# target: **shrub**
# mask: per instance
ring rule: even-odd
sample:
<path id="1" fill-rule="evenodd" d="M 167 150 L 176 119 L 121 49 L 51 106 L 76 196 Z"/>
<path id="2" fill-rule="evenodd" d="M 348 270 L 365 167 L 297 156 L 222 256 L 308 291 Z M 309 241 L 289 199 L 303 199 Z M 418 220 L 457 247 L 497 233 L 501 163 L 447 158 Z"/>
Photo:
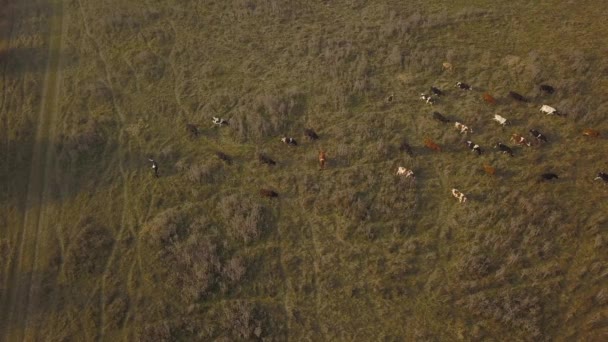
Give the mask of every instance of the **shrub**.
<path id="1" fill-rule="evenodd" d="M 261 234 L 265 224 L 265 208 L 259 204 L 254 202 L 250 199 L 240 197 L 236 195 L 231 195 L 223 198 L 219 203 L 218 208 L 221 214 L 228 226 L 228 230 L 232 238 L 248 243 L 257 240 Z"/>
<path id="2" fill-rule="evenodd" d="M 114 241 L 112 235 L 106 228 L 90 219 L 86 219 L 79 224 L 79 231 L 74 239 L 70 244 L 66 253 L 65 264 L 65 268 L 66 276 L 70 279 L 74 279 L 99 274 L 104 270 L 107 260 L 110 255 Z"/>

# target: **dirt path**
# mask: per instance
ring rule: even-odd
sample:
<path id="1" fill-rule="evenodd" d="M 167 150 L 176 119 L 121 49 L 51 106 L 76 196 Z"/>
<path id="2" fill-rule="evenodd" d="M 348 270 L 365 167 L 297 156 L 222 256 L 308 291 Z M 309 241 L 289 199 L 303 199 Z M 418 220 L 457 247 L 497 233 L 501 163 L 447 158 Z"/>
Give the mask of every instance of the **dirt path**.
<path id="1" fill-rule="evenodd" d="M 26 208 L 22 229 L 17 241 L 17 254 L 10 268 L 8 280 L 8 297 L 6 309 L 8 309 L 8 330 L 4 340 L 22 340 L 28 337 L 29 314 L 37 307 L 41 276 L 38 260 L 40 244 L 39 238 L 41 231 L 47 224 L 45 217 L 46 203 L 49 197 L 50 189 L 48 179 L 52 177 L 54 151 L 50 142 L 55 141 L 58 100 L 61 79 L 60 68 L 60 53 L 62 45 L 63 21 L 60 1 L 54 0 L 52 4 L 49 34 L 49 52 L 45 72 L 41 103 L 36 122 L 36 130 L 26 198 Z"/>

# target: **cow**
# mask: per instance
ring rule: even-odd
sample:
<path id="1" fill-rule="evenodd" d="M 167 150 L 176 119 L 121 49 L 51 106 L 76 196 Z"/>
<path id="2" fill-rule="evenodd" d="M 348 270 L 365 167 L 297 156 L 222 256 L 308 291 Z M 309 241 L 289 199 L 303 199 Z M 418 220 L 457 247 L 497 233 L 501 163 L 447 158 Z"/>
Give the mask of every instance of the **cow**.
<path id="1" fill-rule="evenodd" d="M 199 136 L 200 133 L 197 125 L 196 124 L 188 123 L 186 125 L 186 130 L 190 135 L 193 139 Z"/>
<path id="2" fill-rule="evenodd" d="M 595 137 L 599 137 L 600 136 L 600 132 L 596 130 L 588 128 L 586 129 L 584 129 L 582 133 L 583 136 Z"/>
<path id="3" fill-rule="evenodd" d="M 496 171 L 497 170 L 493 167 L 487 164 L 484 164 L 483 166 L 484 170 L 487 174 L 492 176 L 495 175 Z"/>
<path id="4" fill-rule="evenodd" d="M 448 123 L 451 121 L 445 117 L 440 113 L 436 111 L 432 113 L 434 119 L 440 122 L 444 123 Z"/>
<path id="5" fill-rule="evenodd" d="M 459 203 L 464 203 L 467 201 L 467 197 L 461 192 L 458 190 L 454 188 L 451 191 L 452 195 L 457 199 L 458 199 Z"/>
<path id="6" fill-rule="evenodd" d="M 402 152 L 406 153 L 410 156 L 413 157 L 414 155 L 413 151 L 407 140 L 404 139 L 400 145 L 400 147 L 399 147 Z"/>
<path id="7" fill-rule="evenodd" d="M 451 73 L 452 73 L 454 68 L 452 64 L 448 62 L 443 62 L 442 65 L 443 70 L 448 72 Z"/>
<path id="8" fill-rule="evenodd" d="M 394 98 L 394 94 L 391 94 L 386 98 L 386 102 L 389 103 L 393 102 Z"/>
<path id="9" fill-rule="evenodd" d="M 227 163 L 227 164 L 231 164 L 232 162 L 232 158 L 226 154 L 220 151 L 216 151 L 215 154 L 219 159 Z"/>
<path id="10" fill-rule="evenodd" d="M 472 133 L 474 131 L 467 126 L 461 123 L 457 122 L 455 122 L 455 126 L 454 124 L 455 129 L 459 130 L 461 134 Z"/>
<path id="11" fill-rule="evenodd" d="M 272 190 L 268 189 L 259 189 L 261 190 L 259 192 L 261 196 L 271 198 L 275 198 L 279 196 L 278 193 Z"/>
<path id="12" fill-rule="evenodd" d="M 433 105 L 435 102 L 435 100 L 429 95 L 424 94 L 426 93 L 421 93 L 420 98 L 420 99 L 424 101 L 428 104 L 429 104 Z"/>
<path id="13" fill-rule="evenodd" d="M 465 143 L 468 148 L 473 152 L 475 152 L 479 155 L 480 155 L 484 152 L 483 151 L 480 146 L 476 144 L 471 141 L 466 141 Z"/>
<path id="14" fill-rule="evenodd" d="M 326 161 L 326 156 L 325 151 L 321 150 L 319 150 L 318 158 L 321 170 L 325 169 Z"/>
<path id="15" fill-rule="evenodd" d="M 498 114 L 495 114 L 493 120 L 497 122 L 504 127 L 504 126 L 509 125 L 510 125 L 510 121 Z"/>
<path id="16" fill-rule="evenodd" d="M 604 172 L 598 172 L 597 177 L 594 178 L 594 180 L 601 180 L 606 184 L 608 184 L 608 173 Z"/>
<path id="17" fill-rule="evenodd" d="M 551 86 L 546 84 L 541 84 L 540 86 L 540 90 L 545 92 L 549 94 L 553 94 L 555 90 L 554 87 Z"/>
<path id="18" fill-rule="evenodd" d="M 559 178 L 557 174 L 553 173 L 543 173 L 542 175 L 541 173 L 539 180 L 542 181 L 549 181 L 554 179 L 558 179 Z"/>
<path id="19" fill-rule="evenodd" d="M 511 91 L 509 91 L 508 95 L 512 98 L 518 101 L 523 102 L 528 102 L 528 101 L 525 97 L 518 93 Z"/>
<path id="20" fill-rule="evenodd" d="M 213 124 L 217 125 L 218 126 L 228 125 L 228 120 L 222 118 L 214 117 L 212 119 Z"/>
<path id="21" fill-rule="evenodd" d="M 538 142 L 548 142 L 547 138 L 537 130 L 533 129 L 530 129 L 529 131 L 531 135 L 535 137 L 536 138 Z"/>
<path id="22" fill-rule="evenodd" d="M 512 158 L 514 155 L 512 149 L 506 145 L 502 144 L 501 142 L 497 142 L 494 147 L 494 148 L 498 148 L 503 154 L 507 154 L 511 156 Z"/>
<path id="23" fill-rule="evenodd" d="M 258 159 L 261 163 L 269 165 L 269 166 L 276 165 L 276 162 L 269 157 L 263 154 L 258 154 Z"/>
<path id="24" fill-rule="evenodd" d="M 431 93 L 432 93 L 437 96 L 438 96 L 438 97 L 443 95 L 443 92 L 439 89 L 437 87 L 431 86 L 430 91 L 431 89 Z"/>
<path id="25" fill-rule="evenodd" d="M 316 132 L 313 129 L 307 128 L 304 131 L 304 132 L 307 138 L 311 140 L 315 140 L 319 139 L 319 137 Z"/>
<path id="26" fill-rule="evenodd" d="M 281 142 L 285 143 L 285 144 L 293 146 L 297 146 L 297 141 L 293 138 L 285 136 L 284 135 L 281 139 Z"/>
<path id="27" fill-rule="evenodd" d="M 461 82 L 457 82 L 455 86 L 462 90 L 466 90 L 468 91 L 473 90 L 472 86 L 471 86 L 468 84 Z"/>
<path id="28" fill-rule="evenodd" d="M 400 166 L 397 171 L 396 174 L 397 175 L 402 175 L 406 177 L 404 178 L 415 178 L 413 170 L 408 169 L 404 167 Z"/>
<path id="29" fill-rule="evenodd" d="M 159 170 L 158 163 L 154 160 L 152 158 L 148 158 L 148 159 L 152 164 L 151 168 L 153 169 L 155 177 L 158 178 L 159 176 Z"/>
<path id="30" fill-rule="evenodd" d="M 514 142 L 520 145 L 524 145 L 530 147 L 531 145 L 532 144 L 528 141 L 522 136 L 516 133 L 513 133 L 511 136 L 510 141 Z"/>
<path id="31" fill-rule="evenodd" d="M 492 105 L 496 104 L 496 102 L 495 98 L 488 93 L 487 92 L 483 94 L 483 100 L 487 103 Z"/>
<path id="32" fill-rule="evenodd" d="M 555 115 L 560 115 L 560 113 L 554 108 L 550 106 L 546 105 L 542 105 L 540 108 L 540 112 L 543 113 L 545 113 L 547 115 L 552 115 L 557 114 Z"/>
<path id="33" fill-rule="evenodd" d="M 424 141 L 425 146 L 430 149 L 434 151 L 439 152 L 441 151 L 441 147 L 430 139 L 429 138 L 425 138 Z"/>

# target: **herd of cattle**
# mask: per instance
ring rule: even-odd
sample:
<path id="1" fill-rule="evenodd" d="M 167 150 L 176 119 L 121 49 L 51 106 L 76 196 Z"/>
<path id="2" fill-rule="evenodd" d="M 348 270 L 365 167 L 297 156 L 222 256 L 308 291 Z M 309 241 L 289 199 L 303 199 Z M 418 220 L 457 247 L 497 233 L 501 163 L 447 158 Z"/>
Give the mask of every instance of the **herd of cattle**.
<path id="1" fill-rule="evenodd" d="M 426 103 L 432 105 L 436 103 L 438 98 L 445 94 L 443 91 L 433 85 L 430 89 L 431 94 L 421 93 L 419 98 Z M 510 141 L 523 146 L 531 146 L 531 142 L 524 137 L 514 132 L 511 136 Z M 555 115 L 564 116 L 567 115 L 550 106 L 543 104 L 540 108 L 540 112 L 549 115 Z M 547 143 L 548 139 L 538 129 L 530 129 L 529 133 L 540 144 Z M 513 150 L 508 146 L 499 141 L 494 144 L 494 147 L 504 154 L 514 157 Z M 399 165 L 396 175 L 414 179 L 415 178 L 414 171 Z M 462 123 L 456 121 L 454 124 L 455 129 L 462 134 L 466 134 L 473 133 L 473 129 Z M 471 151 L 480 155 L 484 152 L 481 146 L 468 139 L 465 144 Z M 451 191 L 453 196 L 461 203 L 465 203 L 467 199 L 466 195 L 454 187 Z M 441 147 L 430 139 L 425 137 L 424 144 L 427 148 L 436 151 L 441 151 Z M 432 114 L 432 118 L 442 123 L 449 123 L 452 121 L 439 112 L 435 111 Z M 514 100 L 522 102 L 530 102 L 527 98 L 518 93 L 511 91 L 507 94 Z M 498 114 L 495 114 L 493 120 L 504 127 L 511 123 L 508 119 Z M 539 178 L 540 181 L 558 179 L 558 175 L 554 173 L 542 173 Z M 555 87 L 542 83 L 539 87 L 542 92 L 549 94 L 555 93 Z M 462 82 L 458 82 L 454 85 L 461 90 L 466 91 L 470 91 L 474 89 L 471 85 Z M 584 136 L 593 137 L 599 137 L 600 133 L 596 130 L 592 129 L 586 129 L 582 132 Z M 482 96 L 483 100 L 487 103 L 492 105 L 497 103 L 493 96 L 486 92 Z M 599 172 L 593 180 L 600 180 L 608 184 L 608 172 Z M 414 156 L 411 147 L 405 140 L 401 145 L 401 150 L 410 155 Z M 495 175 L 496 169 L 484 163 L 484 168 L 485 172 L 491 175 Z M 392 102 L 395 95 L 390 95 L 387 99 L 388 102 Z M 444 63 L 444 69 L 451 70 L 446 68 L 446 63 Z"/>
<path id="2" fill-rule="evenodd" d="M 438 98 L 444 95 L 444 91 L 432 85 L 430 89 L 430 94 L 422 93 L 419 98 L 430 105 L 436 104 Z M 547 137 L 535 128 L 528 131 L 538 144 L 548 143 Z M 531 142 L 517 133 L 512 133 L 510 141 L 522 146 L 531 146 Z M 414 171 L 405 167 L 399 166 L 395 175 L 407 178 L 415 179 Z M 565 116 L 565 114 L 548 105 L 543 104 L 540 108 L 540 112 L 549 115 L 556 115 Z M 482 147 L 468 139 L 465 143 L 467 148 L 478 155 L 485 153 Z M 513 149 L 499 141 L 493 145 L 502 153 L 514 157 Z M 455 122 L 454 127 L 461 134 L 468 134 L 473 133 L 473 129 L 460 122 Z M 271 166 L 276 165 L 275 161 L 267 155 L 259 153 L 258 162 Z M 441 152 L 441 147 L 429 138 L 424 138 L 424 145 L 431 150 Z M 465 203 L 467 199 L 466 195 L 457 189 L 453 188 L 450 193 L 461 203 Z M 185 128 L 193 138 L 199 135 L 198 125 L 188 123 Z M 431 114 L 433 119 L 442 123 L 451 123 L 449 119 L 439 112 L 435 111 Z M 504 127 L 511 124 L 510 120 L 496 113 L 493 120 Z M 319 135 L 311 128 L 305 128 L 304 135 L 310 140 L 319 140 Z M 413 149 L 405 139 L 400 146 L 400 150 L 414 157 Z M 326 167 L 326 156 L 325 151 L 319 150 L 318 158 L 321 171 Z M 212 123 L 217 126 L 229 126 L 229 120 L 217 117 L 212 117 Z M 286 145 L 297 146 L 297 142 L 294 137 L 282 136 L 279 140 Z M 530 102 L 527 98 L 520 94 L 510 91 L 508 96 L 519 102 Z M 223 152 L 218 151 L 214 154 L 221 160 L 228 164 L 232 164 L 232 158 Z M 278 192 L 268 189 L 260 189 L 260 195 L 266 197 L 278 197 Z M 539 87 L 543 93 L 551 94 L 555 93 L 555 87 L 542 83 Z M 538 181 L 558 179 L 558 175 L 554 173 L 542 173 Z M 599 172 L 593 180 L 600 180 L 608 185 L 608 172 Z M 485 91 L 482 98 L 485 102 L 492 105 L 497 103 L 495 98 Z M 471 85 L 458 81 L 455 86 L 463 91 L 470 91 L 474 89 Z M 599 137 L 600 133 L 593 129 L 584 129 L 582 135 L 590 137 Z M 496 174 L 496 168 L 484 163 L 483 168 L 487 174 L 492 175 Z M 159 177 L 158 163 L 149 157 L 155 177 Z M 394 94 L 390 94 L 385 100 L 390 103 L 394 101 Z M 451 71 L 452 67 L 448 62 L 443 64 L 445 70 Z"/>

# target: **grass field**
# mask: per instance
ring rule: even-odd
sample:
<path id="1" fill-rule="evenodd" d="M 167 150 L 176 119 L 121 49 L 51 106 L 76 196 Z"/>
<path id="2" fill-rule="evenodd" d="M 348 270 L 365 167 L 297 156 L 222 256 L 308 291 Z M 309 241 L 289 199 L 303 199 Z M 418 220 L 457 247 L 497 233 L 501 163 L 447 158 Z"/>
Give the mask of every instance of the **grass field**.
<path id="1" fill-rule="evenodd" d="M 607 10 L 596 1 L 443 1 L 131 0 L 0 0 L 0 186 L 0 340 L 5 341 L 170 341 L 211 340 L 320 341 L 608 341 L 608 185 L 593 180 L 598 171 L 608 171 L 608 39 Z M 548 137 L 549 143 L 519 148 L 508 140 L 513 132 L 526 136 L 535 127 Z M 475 130 L 467 136 L 431 118 L 434 110 Z M 432 107 L 418 98 L 433 85 L 447 92 Z M 491 147 L 500 140 L 513 148 L 515 156 L 509 158 Z M 553 105 L 568 116 L 550 116 L 539 113 L 541 104 Z M 395 176 L 398 165 L 415 170 L 415 181 Z M 449 193 L 454 186 L 466 194 L 469 201 L 461 205 Z M 462 142 L 471 139 L 486 151 L 477 157 Z M 317 159 L 318 149 L 327 151 L 327 168 L 320 172 Z M 442 147 L 441 153 L 425 149 L 423 139 L 430 138 Z M 262 152 L 278 162 L 274 167 L 261 164 L 257 158 Z M 491 120 L 498 113 L 513 123 L 505 129 Z M 305 139 L 304 128 L 313 128 L 321 137 L 316 142 Z M 556 172 L 558 181 L 537 182 L 543 172 Z M 298 146 L 287 146 L 278 140 L 284 134 L 296 138 Z M 413 148 L 413 158 L 398 149 L 404 138 Z M 461 91 L 453 86 L 458 80 L 473 85 L 473 92 Z M 261 188 L 277 190 L 279 198 L 261 198 Z M 188 123 L 199 125 L 200 135 L 194 138 L 185 130 Z M 530 102 L 517 102 L 508 96 L 510 90 L 524 95 Z M 598 129 L 600 138 L 582 137 L 584 128 Z M 552 96 L 538 90 L 542 82 L 557 88 Z M 154 177 L 148 157 L 159 162 L 160 178 Z M 229 126 L 213 126 L 212 116 L 229 119 Z M 497 168 L 495 177 L 483 173 L 484 163 Z M 494 106 L 482 101 L 486 91 L 498 100 Z M 233 158 L 229 165 L 215 156 L 218 150 Z M 442 69 L 443 61 L 454 65 L 453 73 Z"/>

